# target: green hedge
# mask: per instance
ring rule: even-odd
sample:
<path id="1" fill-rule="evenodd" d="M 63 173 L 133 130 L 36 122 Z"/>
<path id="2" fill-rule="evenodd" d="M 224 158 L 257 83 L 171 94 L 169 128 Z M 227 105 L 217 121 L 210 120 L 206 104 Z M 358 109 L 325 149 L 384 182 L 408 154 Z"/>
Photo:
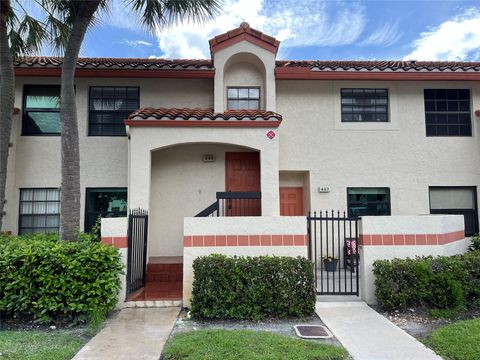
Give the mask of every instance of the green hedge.
<path id="1" fill-rule="evenodd" d="M 375 276 L 375 295 L 380 305 L 387 310 L 402 309 L 409 307 L 425 307 L 431 309 L 453 310 L 480 305 L 480 251 L 476 251 L 450 257 L 443 256 L 435 257 L 419 257 L 411 259 L 378 260 L 373 263 L 373 272 Z"/>
<path id="2" fill-rule="evenodd" d="M 91 317 L 106 313 L 115 307 L 120 286 L 119 276 L 123 267 L 118 249 L 82 239 L 77 242 L 67 242 L 59 240 L 57 234 L 43 234 L 0 238 L 0 311 L 13 316 L 32 318 L 42 323 L 67 319 L 87 320 Z"/>
<path id="3" fill-rule="evenodd" d="M 314 272 L 312 262 L 305 258 L 277 257 L 229 257 L 216 254 L 195 259 L 193 265 L 194 277 L 191 304 L 191 315 L 200 318 L 231 319 L 252 319 L 257 320 L 268 317 L 282 318 L 291 316 L 296 317 L 303 317 L 314 313 L 316 297 L 314 282 Z"/>

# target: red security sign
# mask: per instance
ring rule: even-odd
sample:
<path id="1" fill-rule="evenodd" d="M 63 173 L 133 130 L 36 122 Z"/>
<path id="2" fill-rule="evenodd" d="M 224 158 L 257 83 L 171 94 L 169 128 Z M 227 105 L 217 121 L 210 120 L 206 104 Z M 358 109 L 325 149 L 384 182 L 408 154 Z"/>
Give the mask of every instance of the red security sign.
<path id="1" fill-rule="evenodd" d="M 268 139 L 272 140 L 273 139 L 277 136 L 276 135 L 275 131 L 271 130 L 269 131 L 268 131 L 266 135 Z"/>

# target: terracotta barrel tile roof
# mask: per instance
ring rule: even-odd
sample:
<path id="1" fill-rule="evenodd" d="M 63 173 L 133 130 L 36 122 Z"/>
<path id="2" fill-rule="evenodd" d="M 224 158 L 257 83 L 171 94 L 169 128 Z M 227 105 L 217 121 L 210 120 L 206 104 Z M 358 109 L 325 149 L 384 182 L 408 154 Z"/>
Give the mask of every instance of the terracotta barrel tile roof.
<path id="1" fill-rule="evenodd" d="M 279 114 L 271 111 L 253 110 L 229 110 L 222 113 L 215 113 L 212 108 L 203 109 L 199 108 L 141 108 L 129 115 L 128 120 L 191 120 L 195 121 L 204 120 L 216 120 L 223 121 L 227 120 L 270 121 L 281 122 L 283 117 Z"/>
<path id="2" fill-rule="evenodd" d="M 258 30 L 251 28 L 247 22 L 242 22 L 239 27 L 217 36 L 209 40 L 210 48 L 214 47 L 221 43 L 234 38 L 243 34 L 247 34 L 252 36 L 257 39 L 265 42 L 269 44 L 275 48 L 279 47 L 280 43 L 277 39 L 262 32 Z"/>
<path id="3" fill-rule="evenodd" d="M 77 62 L 77 68 L 83 68 L 106 69 L 143 69 L 147 70 L 151 69 L 160 70 L 213 70 L 213 65 L 211 60 L 185 59 L 172 59 L 124 58 L 79 58 Z M 31 56 L 18 59 L 15 63 L 15 67 L 33 67 L 54 68 L 62 66 L 62 57 Z"/>
<path id="4" fill-rule="evenodd" d="M 460 62 L 438 61 L 349 61 L 304 61 L 287 60 L 283 61 L 276 61 L 276 68 L 308 68 L 312 71 L 356 71 L 379 72 L 442 72 L 450 72 L 454 71 L 463 72 L 473 72 L 480 71 L 480 62 Z"/>
<path id="5" fill-rule="evenodd" d="M 335 61 L 308 61 L 282 60 L 276 62 L 276 69 L 299 68 L 308 69 L 313 72 L 332 71 L 393 72 L 480 72 L 480 62 L 458 62 L 436 61 Z M 77 68 L 94 69 L 139 69 L 148 70 L 152 69 L 157 70 L 215 70 L 211 60 L 187 59 L 158 59 L 124 58 L 79 58 Z M 21 68 L 58 68 L 62 66 L 62 58 L 58 57 L 34 56 L 19 58 L 15 63 L 15 66 Z"/>

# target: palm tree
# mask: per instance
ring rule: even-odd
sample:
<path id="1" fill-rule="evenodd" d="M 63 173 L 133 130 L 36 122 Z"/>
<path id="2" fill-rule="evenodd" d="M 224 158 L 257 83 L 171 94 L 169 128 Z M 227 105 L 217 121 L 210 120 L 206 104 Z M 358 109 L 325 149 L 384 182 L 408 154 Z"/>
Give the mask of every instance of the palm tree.
<path id="1" fill-rule="evenodd" d="M 43 23 L 29 16 L 19 1 L 14 4 L 18 7 L 13 7 L 10 0 L 0 0 L 0 229 L 2 228 L 3 218 L 3 212 L 5 201 L 5 191 L 7 176 L 8 157 L 14 107 L 15 93 L 14 58 L 24 54 L 38 51 L 46 37 L 46 31 Z M 22 16 L 18 15 L 23 12 Z"/>
<path id="2" fill-rule="evenodd" d="M 57 48 L 64 50 L 61 80 L 61 167 L 62 178 L 60 231 L 63 239 L 72 241 L 76 239 L 75 233 L 80 221 L 80 171 L 78 126 L 74 85 L 74 78 L 76 65 L 83 40 L 88 28 L 95 23 L 96 15 L 102 10 L 107 10 L 111 0 L 43 0 L 43 5 L 52 14 L 57 14 L 58 20 L 51 14 L 49 21 Z M 149 30 L 153 31 L 157 28 L 163 28 L 183 20 L 194 21 L 203 21 L 215 15 L 219 10 L 220 0 L 125 0 L 125 4 L 139 17 L 139 22 Z"/>

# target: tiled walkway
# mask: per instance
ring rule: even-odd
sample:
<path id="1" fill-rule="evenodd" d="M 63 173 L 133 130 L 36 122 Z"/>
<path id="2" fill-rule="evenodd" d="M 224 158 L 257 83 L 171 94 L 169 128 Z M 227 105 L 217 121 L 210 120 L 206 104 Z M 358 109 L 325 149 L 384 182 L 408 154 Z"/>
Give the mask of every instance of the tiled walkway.
<path id="1" fill-rule="evenodd" d="M 349 301 L 347 302 L 317 302 L 316 309 L 317 314 L 347 350 L 355 360 L 442 360 L 435 353 L 411 336 L 379 314 L 362 301 Z"/>
<path id="2" fill-rule="evenodd" d="M 130 308 L 121 310 L 119 314 L 109 321 L 103 330 L 102 330 L 83 347 L 72 360 L 158 360 L 174 325 L 181 308 Z"/>

